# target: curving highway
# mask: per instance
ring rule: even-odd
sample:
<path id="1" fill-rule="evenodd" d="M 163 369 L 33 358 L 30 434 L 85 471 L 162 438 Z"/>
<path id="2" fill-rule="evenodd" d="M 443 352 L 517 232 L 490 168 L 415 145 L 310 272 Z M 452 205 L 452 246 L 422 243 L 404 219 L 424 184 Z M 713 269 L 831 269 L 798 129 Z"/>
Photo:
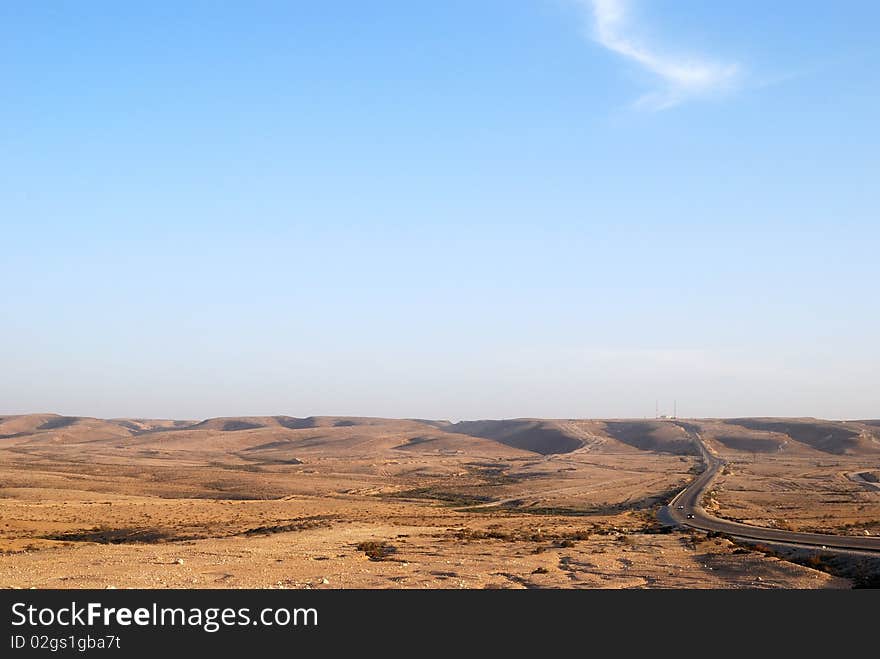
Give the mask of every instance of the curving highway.
<path id="1" fill-rule="evenodd" d="M 700 530 L 719 532 L 746 539 L 798 545 L 815 546 L 830 549 L 866 550 L 880 552 L 880 537 L 864 536 L 849 536 L 826 534 L 795 532 L 753 526 L 712 516 L 703 509 L 701 502 L 703 495 L 726 462 L 710 451 L 698 433 L 694 433 L 694 440 L 700 449 L 706 469 L 699 476 L 673 498 L 671 502 L 660 511 L 660 520 Z"/>

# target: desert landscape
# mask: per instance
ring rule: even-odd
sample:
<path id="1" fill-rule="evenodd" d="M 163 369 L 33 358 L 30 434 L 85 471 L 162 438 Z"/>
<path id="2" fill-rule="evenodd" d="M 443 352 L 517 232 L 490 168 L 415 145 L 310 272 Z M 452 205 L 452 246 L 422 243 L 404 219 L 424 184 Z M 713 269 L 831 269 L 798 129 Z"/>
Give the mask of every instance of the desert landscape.
<path id="1" fill-rule="evenodd" d="M 0 588 L 849 588 L 877 583 L 872 551 L 815 550 L 797 558 L 777 547 L 663 521 L 662 510 L 705 469 L 703 450 L 724 462 L 701 500 L 711 516 L 762 528 L 863 538 L 880 537 L 880 421 L 828 421 L 813 419 L 523 419 L 450 422 L 429 420 L 338 417 L 234 417 L 199 420 L 104 419 L 38 414 L 0 417 Z"/>

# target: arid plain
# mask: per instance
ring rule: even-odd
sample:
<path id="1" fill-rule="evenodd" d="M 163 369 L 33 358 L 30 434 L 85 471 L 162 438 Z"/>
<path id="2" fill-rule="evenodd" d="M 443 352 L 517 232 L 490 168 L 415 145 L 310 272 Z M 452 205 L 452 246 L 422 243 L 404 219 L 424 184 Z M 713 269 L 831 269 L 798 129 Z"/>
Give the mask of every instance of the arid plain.
<path id="1" fill-rule="evenodd" d="M 460 422 L 333 417 L 229 417 L 203 421 L 111 420 L 43 414 L 0 417 L 0 588 L 630 588 L 850 588 L 853 580 L 815 564 L 785 561 L 772 552 L 694 530 L 662 527 L 655 513 L 702 469 L 696 435 L 727 462 L 704 503 L 714 515 L 759 526 L 852 535 L 880 535 L 880 422 L 801 419 L 654 420 L 517 420 Z"/>

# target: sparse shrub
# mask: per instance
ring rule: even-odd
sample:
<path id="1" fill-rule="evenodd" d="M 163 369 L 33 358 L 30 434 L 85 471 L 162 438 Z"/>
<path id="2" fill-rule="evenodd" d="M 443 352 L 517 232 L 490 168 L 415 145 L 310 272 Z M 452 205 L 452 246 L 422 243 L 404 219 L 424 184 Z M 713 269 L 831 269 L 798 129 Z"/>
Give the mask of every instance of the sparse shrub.
<path id="1" fill-rule="evenodd" d="M 820 554 L 814 554 L 803 560 L 805 565 L 814 569 L 822 571 L 829 572 L 828 556 Z"/>
<path id="2" fill-rule="evenodd" d="M 363 551 L 370 560 L 379 561 L 387 560 L 391 554 L 396 552 L 395 548 L 384 541 L 364 541 L 357 544 L 356 548 L 360 551 Z"/>

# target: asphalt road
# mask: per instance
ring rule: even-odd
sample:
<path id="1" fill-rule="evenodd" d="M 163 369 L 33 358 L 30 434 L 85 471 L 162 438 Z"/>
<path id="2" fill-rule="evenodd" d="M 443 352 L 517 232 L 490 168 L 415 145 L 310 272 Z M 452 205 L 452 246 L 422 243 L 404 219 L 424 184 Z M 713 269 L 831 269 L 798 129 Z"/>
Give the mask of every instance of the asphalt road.
<path id="1" fill-rule="evenodd" d="M 706 531 L 715 531 L 746 539 L 798 545 L 816 546 L 826 548 L 875 551 L 880 552 L 880 537 L 868 536 L 849 536 L 826 534 L 794 532 L 753 526 L 722 519 L 708 514 L 700 504 L 703 495 L 725 463 L 722 459 L 711 453 L 697 433 L 695 439 L 701 451 L 706 468 L 695 480 L 675 496 L 671 502 L 661 510 L 660 517 L 662 521 Z"/>

